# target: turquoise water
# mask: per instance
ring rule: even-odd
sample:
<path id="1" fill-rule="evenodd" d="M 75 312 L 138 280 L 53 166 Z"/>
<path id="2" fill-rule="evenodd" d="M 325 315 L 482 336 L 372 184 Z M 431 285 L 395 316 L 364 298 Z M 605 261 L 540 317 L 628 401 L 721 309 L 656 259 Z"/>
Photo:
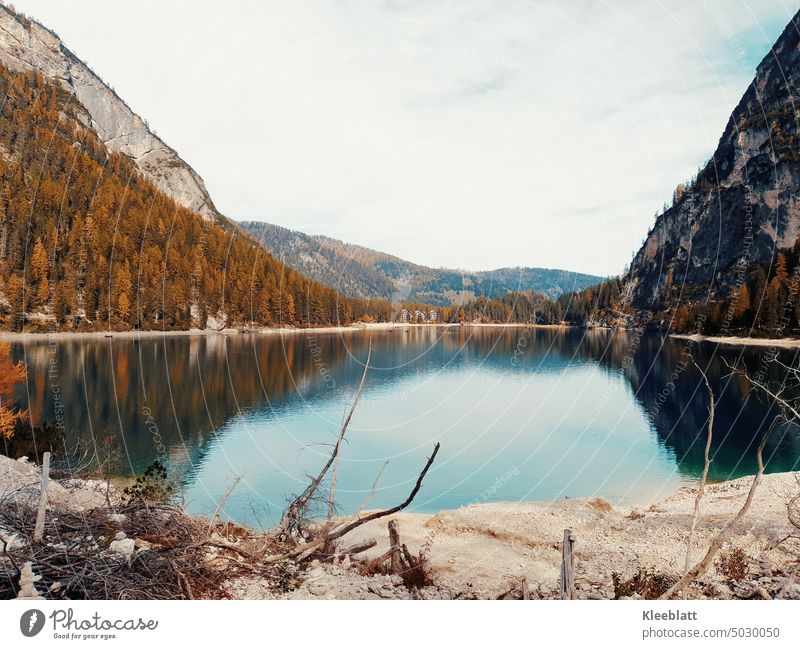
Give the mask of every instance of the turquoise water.
<path id="1" fill-rule="evenodd" d="M 110 443 L 121 449 L 120 473 L 138 474 L 155 458 L 162 458 L 181 482 L 183 498 L 191 512 L 210 513 L 238 474 L 243 478 L 226 502 L 225 516 L 252 524 L 272 525 L 290 496 L 304 489 L 306 478 L 324 463 L 360 379 L 371 338 L 373 351 L 365 389 L 351 424 L 338 468 L 337 503 L 342 511 L 393 505 L 405 499 L 436 441 L 442 448 L 412 508 L 428 512 L 475 502 L 534 500 L 601 495 L 615 502 L 645 503 L 697 478 L 702 469 L 708 399 L 697 369 L 680 365 L 685 342 L 598 332 L 463 327 L 453 330 L 410 327 L 404 330 L 331 334 L 177 336 L 141 339 L 57 339 L 12 345 L 12 357 L 26 359 L 31 375 L 17 395 L 30 405 L 35 422 L 55 419 L 54 385 L 59 387 L 69 442 L 89 448 Z M 776 414 L 739 379 L 730 380 L 723 358 L 757 367 L 762 352 L 695 344 L 692 354 L 705 369 L 719 399 L 711 479 L 720 480 L 754 472 L 754 444 Z M 800 446 L 797 430 L 783 427 L 774 432 L 767 447 L 768 471 L 796 469 Z M 770 366 L 770 378 L 781 380 L 778 368 Z"/>

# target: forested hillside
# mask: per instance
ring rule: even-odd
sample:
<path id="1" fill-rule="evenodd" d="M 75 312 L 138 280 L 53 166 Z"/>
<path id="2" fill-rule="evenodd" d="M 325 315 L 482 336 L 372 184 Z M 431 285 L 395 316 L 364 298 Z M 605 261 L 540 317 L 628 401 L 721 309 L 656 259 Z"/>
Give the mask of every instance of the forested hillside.
<path id="1" fill-rule="evenodd" d="M 511 292 L 538 292 L 555 299 L 564 294 L 591 286 L 601 281 L 600 277 L 556 269 L 536 268 L 502 268 L 490 271 L 467 271 L 419 265 L 386 253 L 323 236 L 313 236 L 264 222 L 241 222 L 241 226 L 277 258 L 307 275 L 351 297 L 373 297 L 418 302 L 440 306 L 447 306 L 472 300 L 478 297 L 501 298 Z"/>
<path id="2" fill-rule="evenodd" d="M 87 110 L 59 84 L 50 81 L 38 72 L 15 73 L 0 65 L 0 283 L 3 326 L 8 329 L 54 328 L 125 329 L 132 328 L 185 329 L 191 326 L 346 323 L 363 316 L 384 321 L 392 315 L 388 301 L 341 299 L 334 290 L 308 279 L 279 262 L 236 228 L 227 229 L 175 203 L 145 178 L 127 155 L 109 151 L 91 128 Z"/>

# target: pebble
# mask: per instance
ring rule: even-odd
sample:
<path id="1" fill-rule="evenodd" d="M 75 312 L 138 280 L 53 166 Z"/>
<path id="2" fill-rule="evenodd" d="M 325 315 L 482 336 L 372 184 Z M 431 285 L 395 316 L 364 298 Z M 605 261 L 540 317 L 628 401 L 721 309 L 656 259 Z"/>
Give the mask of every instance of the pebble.
<path id="1" fill-rule="evenodd" d="M 132 556 L 135 549 L 134 539 L 124 538 L 122 540 L 113 540 L 109 546 L 109 550 L 129 560 Z"/>
<path id="2" fill-rule="evenodd" d="M 311 594 L 316 596 L 320 596 L 324 595 L 328 592 L 329 588 L 328 584 L 321 582 L 314 582 L 308 585 L 308 589 Z"/>

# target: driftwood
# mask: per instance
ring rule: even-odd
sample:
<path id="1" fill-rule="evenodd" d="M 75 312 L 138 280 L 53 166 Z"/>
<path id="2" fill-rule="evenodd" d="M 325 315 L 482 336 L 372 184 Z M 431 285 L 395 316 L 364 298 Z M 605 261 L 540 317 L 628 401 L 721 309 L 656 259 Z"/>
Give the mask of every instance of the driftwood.
<path id="1" fill-rule="evenodd" d="M 417 557 L 413 555 L 406 544 L 401 542 L 396 518 L 388 522 L 389 541 L 390 545 L 388 550 L 378 557 L 361 563 L 361 569 L 363 574 L 371 574 L 380 573 L 400 576 L 407 588 L 419 588 L 430 584 L 430 577 L 427 568 L 427 557 L 423 549 Z"/>
<path id="2" fill-rule="evenodd" d="M 370 521 L 379 519 L 399 512 L 406 508 L 413 500 L 421 487 L 424 478 L 433 463 L 440 448 L 440 443 L 436 442 L 433 452 L 417 479 L 415 486 L 405 501 L 399 505 L 385 510 L 381 510 L 365 515 L 357 517 L 356 519 L 335 529 L 326 536 L 326 539 L 330 541 L 340 538 L 349 532 Z"/>
<path id="3" fill-rule="evenodd" d="M 404 502 L 391 508 L 377 511 L 364 515 L 359 515 L 354 519 L 343 523 L 325 532 L 320 538 L 308 542 L 286 552 L 265 557 L 264 563 L 272 563 L 298 557 L 305 557 L 341 538 L 348 533 L 368 522 L 389 516 L 403 510 L 411 503 L 421 487 L 424 478 L 433 463 L 441 445 L 437 442 L 432 453 L 418 477 L 414 487 Z"/>
<path id="4" fill-rule="evenodd" d="M 757 449 L 757 471 L 744 502 L 736 514 L 721 532 L 714 537 L 705 554 L 701 560 L 691 568 L 685 572 L 684 576 L 665 592 L 660 599 L 670 599 L 676 594 L 683 591 L 695 580 L 707 572 L 716 556 L 724 544 L 733 534 L 737 526 L 749 511 L 764 472 L 763 452 L 778 417 L 764 436 Z M 742 375 L 754 386 L 762 390 L 782 407 L 790 412 L 796 420 L 800 420 L 800 413 L 778 393 L 773 392 L 765 385 L 753 379 L 739 369 L 731 367 L 732 371 Z"/>
<path id="5" fill-rule="evenodd" d="M 37 590 L 35 583 L 41 580 L 41 576 L 35 575 L 32 568 L 32 562 L 26 561 L 22 568 L 19 581 L 19 592 L 16 599 L 27 600 L 40 600 L 44 599 Z"/>
<path id="6" fill-rule="evenodd" d="M 279 538 L 285 538 L 301 531 L 302 518 L 311 500 L 333 464 L 335 463 L 339 455 L 339 451 L 356 406 L 362 393 L 371 357 L 372 347 L 370 342 L 368 354 L 361 380 L 352 405 L 348 414 L 344 421 L 330 456 L 318 475 L 312 479 L 308 487 L 287 508 L 278 526 L 277 534 Z M 332 492 L 329 500 L 329 513 L 333 502 Z M 331 493 L 335 486 L 331 485 Z"/>
<path id="7" fill-rule="evenodd" d="M 218 520 L 221 512 L 227 500 L 242 478 L 242 475 L 236 475 L 230 487 L 225 491 L 218 504 L 209 522 L 208 530 L 209 536 L 215 524 Z"/>
<path id="8" fill-rule="evenodd" d="M 402 552 L 399 535 L 397 528 L 397 519 L 393 519 L 388 522 L 388 527 L 390 546 L 391 572 L 398 575 L 402 569 L 402 561 L 401 552 Z"/>
<path id="9" fill-rule="evenodd" d="M 376 546 L 378 542 L 373 538 L 355 544 L 340 550 L 340 555 L 345 556 L 351 556 L 359 554 Z"/>
<path id="10" fill-rule="evenodd" d="M 570 529 L 564 529 L 562 548 L 562 558 L 560 584 L 560 599 L 575 599 L 573 545 L 574 547 L 575 537 Z"/>
<path id="11" fill-rule="evenodd" d="M 49 475 L 50 461 L 51 453 L 48 451 L 43 453 L 43 460 L 41 472 L 41 488 L 40 497 L 33 536 L 33 542 L 41 542 L 43 536 L 46 512 L 48 501 Z"/>

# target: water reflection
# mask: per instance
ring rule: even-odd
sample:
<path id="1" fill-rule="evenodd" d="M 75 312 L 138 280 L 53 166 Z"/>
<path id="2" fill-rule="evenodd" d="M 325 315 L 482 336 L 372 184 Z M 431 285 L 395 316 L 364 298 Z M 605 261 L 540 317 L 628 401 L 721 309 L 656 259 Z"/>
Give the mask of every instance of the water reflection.
<path id="1" fill-rule="evenodd" d="M 250 522 L 263 507 L 273 516 L 326 456 L 362 371 L 371 337 L 374 351 L 365 391 L 344 448 L 337 489 L 343 509 L 392 504 L 405 497 L 435 440 L 443 449 L 415 505 L 427 511 L 485 500 L 541 499 L 595 495 L 629 501 L 653 498 L 698 475 L 702 469 L 708 399 L 699 372 L 685 363 L 686 343 L 652 336 L 574 331 L 477 328 L 436 329 L 411 327 L 397 330 L 335 334 L 182 336 L 138 339 L 57 338 L 12 344 L 11 359 L 24 359 L 30 368 L 27 383 L 18 386 L 16 396 L 30 407 L 34 422 L 54 419 L 60 397 L 69 441 L 90 448 L 108 438 L 123 451 L 123 474 L 139 473 L 160 454 L 183 476 L 186 500 L 194 511 L 211 511 L 235 473 L 245 477 L 228 502 L 228 515 Z M 738 377 L 732 377 L 724 361 L 760 368 L 762 352 L 702 344 L 691 348 L 694 359 L 704 368 L 718 398 L 711 478 L 719 480 L 755 472 L 755 445 L 777 414 Z M 768 471 L 796 469 L 800 440 L 796 430 L 783 427 L 773 435 L 767 448 Z M 773 382 L 784 379 L 777 364 L 770 364 L 765 377 Z M 365 503 L 378 473 L 381 477 L 373 497 Z"/>

